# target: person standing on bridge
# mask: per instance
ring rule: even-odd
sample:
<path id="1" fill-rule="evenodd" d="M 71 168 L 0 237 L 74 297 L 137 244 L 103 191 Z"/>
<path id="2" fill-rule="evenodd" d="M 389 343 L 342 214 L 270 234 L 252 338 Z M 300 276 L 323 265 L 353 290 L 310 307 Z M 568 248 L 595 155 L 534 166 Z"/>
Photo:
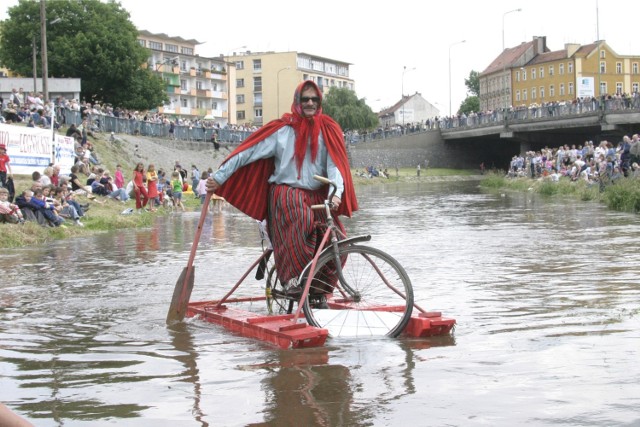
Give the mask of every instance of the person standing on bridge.
<path id="1" fill-rule="evenodd" d="M 291 112 L 269 123 L 251 135 L 227 157 L 218 170 L 207 181 L 207 191 L 215 192 L 241 211 L 259 221 L 267 218 L 267 230 L 274 249 L 275 264 L 280 281 L 294 287 L 296 292 L 301 292 L 296 280 L 305 266 L 312 258 L 320 237 L 315 228 L 314 217 L 324 211 L 312 211 L 311 204 L 322 204 L 330 189 L 313 179 L 314 174 L 324 176 L 337 184 L 337 190 L 332 200 L 334 216 L 337 225 L 344 231 L 344 227 L 337 218 L 338 214 L 350 216 L 358 207 L 346 152 L 342 129 L 333 119 L 322 113 L 322 95 L 317 85 L 311 81 L 304 81 L 295 90 Z"/>

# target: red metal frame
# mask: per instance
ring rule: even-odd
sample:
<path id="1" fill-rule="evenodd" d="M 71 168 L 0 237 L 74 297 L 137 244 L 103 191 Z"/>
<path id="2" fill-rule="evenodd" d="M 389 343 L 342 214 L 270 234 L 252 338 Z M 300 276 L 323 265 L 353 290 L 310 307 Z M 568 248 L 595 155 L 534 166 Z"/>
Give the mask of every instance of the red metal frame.
<path id="1" fill-rule="evenodd" d="M 295 314 L 279 315 L 262 315 L 230 307 L 229 304 L 241 302 L 257 302 L 264 301 L 266 311 L 266 296 L 231 298 L 231 296 L 249 274 L 271 251 L 264 251 L 259 258 L 255 261 L 222 299 L 213 301 L 189 302 L 185 316 L 190 317 L 197 317 L 203 320 L 220 325 L 233 332 L 249 338 L 253 338 L 273 344 L 283 349 L 294 348 L 316 347 L 324 345 L 328 335 L 328 330 L 308 325 L 304 318 L 300 316 L 302 304 L 298 304 Z M 439 312 L 428 312 L 414 303 L 415 312 L 403 332 L 404 335 L 414 337 L 425 337 L 449 334 L 456 323 L 454 319 L 443 318 Z M 335 297 L 328 295 L 327 303 L 331 309 L 345 309 L 350 307 L 349 300 Z M 368 311 L 402 311 L 405 307 L 390 306 L 368 307 Z M 313 275 L 309 274 L 300 300 L 304 300 L 308 294 Z M 332 227 L 326 227 L 320 248 L 324 247 L 331 235 Z M 322 251 L 317 251 L 313 258 L 311 267 L 312 272 Z M 399 290 L 392 288 L 397 294 L 404 296 Z M 192 257 L 188 265 L 192 265 Z"/>

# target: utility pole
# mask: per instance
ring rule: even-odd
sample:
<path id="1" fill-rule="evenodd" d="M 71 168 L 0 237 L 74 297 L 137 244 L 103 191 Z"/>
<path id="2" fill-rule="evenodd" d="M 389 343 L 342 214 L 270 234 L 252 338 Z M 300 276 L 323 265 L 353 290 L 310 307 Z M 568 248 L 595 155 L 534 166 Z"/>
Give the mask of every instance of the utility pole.
<path id="1" fill-rule="evenodd" d="M 48 86 L 48 70 L 47 47 L 47 43 L 46 26 L 47 22 L 46 17 L 46 9 L 45 0 L 40 0 L 40 13 L 41 35 L 41 51 L 43 87 L 43 102 L 46 103 L 49 97 Z"/>

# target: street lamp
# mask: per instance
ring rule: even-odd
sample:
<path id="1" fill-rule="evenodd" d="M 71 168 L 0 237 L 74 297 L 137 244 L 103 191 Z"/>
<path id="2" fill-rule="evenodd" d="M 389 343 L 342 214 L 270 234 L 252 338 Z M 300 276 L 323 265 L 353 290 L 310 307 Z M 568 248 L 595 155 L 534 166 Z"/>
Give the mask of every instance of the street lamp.
<path id="1" fill-rule="evenodd" d="M 280 95 L 279 84 L 279 76 L 281 71 L 288 70 L 292 67 L 288 66 L 279 70 L 278 69 L 277 76 L 277 117 L 275 118 L 279 118 L 280 117 L 279 112 L 279 99 Z"/>
<path id="2" fill-rule="evenodd" d="M 506 59 L 507 58 L 503 57 L 503 93 L 504 91 L 503 100 L 503 110 L 506 118 L 506 113 L 507 103 L 506 99 L 507 91 L 507 87 L 506 64 Z M 511 13 L 523 11 L 519 8 L 515 9 L 503 13 L 502 22 L 502 53 L 504 56 L 505 46 L 505 26 L 504 24 L 506 15 Z"/>
<path id="3" fill-rule="evenodd" d="M 408 70 L 406 66 L 403 67 L 402 80 L 402 88 L 401 86 L 402 94 L 402 98 L 401 96 L 402 104 L 402 116 L 403 133 L 404 131 L 405 117 L 405 113 L 404 109 L 405 105 L 404 94 L 404 77 L 407 72 L 417 69 L 414 67 Z"/>
<path id="4" fill-rule="evenodd" d="M 451 44 L 449 47 L 449 116 L 451 117 L 452 113 L 452 109 L 451 106 L 452 102 L 451 87 L 451 48 L 456 45 L 459 44 L 467 42 L 465 41 L 467 40 L 463 40 Z"/>

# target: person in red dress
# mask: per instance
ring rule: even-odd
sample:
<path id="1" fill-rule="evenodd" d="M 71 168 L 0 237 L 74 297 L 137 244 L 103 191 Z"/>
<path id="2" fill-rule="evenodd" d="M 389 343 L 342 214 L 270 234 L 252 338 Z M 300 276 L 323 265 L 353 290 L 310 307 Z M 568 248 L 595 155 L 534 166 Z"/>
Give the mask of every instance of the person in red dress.
<path id="1" fill-rule="evenodd" d="M 133 176 L 134 190 L 136 202 L 136 208 L 139 213 L 144 208 L 145 208 L 148 202 L 149 198 L 145 184 L 146 177 L 143 163 L 139 162 L 136 166 L 133 172 Z"/>
<path id="2" fill-rule="evenodd" d="M 149 164 L 147 168 L 146 178 L 147 186 L 147 190 L 148 196 L 150 203 L 150 211 L 156 211 L 155 207 L 157 204 L 157 199 L 159 194 L 157 189 L 158 177 L 154 164 Z"/>

